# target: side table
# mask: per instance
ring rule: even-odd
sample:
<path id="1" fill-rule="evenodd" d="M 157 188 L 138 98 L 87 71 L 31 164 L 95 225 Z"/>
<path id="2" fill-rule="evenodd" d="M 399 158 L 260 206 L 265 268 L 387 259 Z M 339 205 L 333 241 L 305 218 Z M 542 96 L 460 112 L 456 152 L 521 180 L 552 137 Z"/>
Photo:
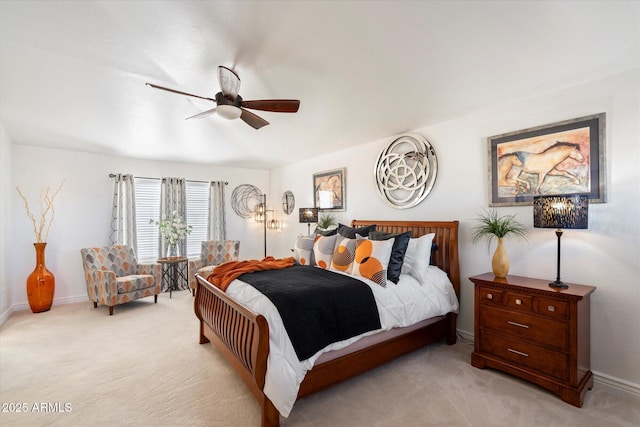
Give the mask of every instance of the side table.
<path id="1" fill-rule="evenodd" d="M 169 290 L 171 299 L 173 289 L 174 290 L 188 289 L 188 257 L 165 257 L 157 260 L 162 266 L 162 278 L 163 290 Z"/>
<path id="2" fill-rule="evenodd" d="M 570 284 L 566 290 L 548 287 L 549 281 L 517 276 L 508 276 L 504 278 L 495 278 L 491 272 L 469 278 L 475 285 L 475 346 L 470 363 L 477 368 L 493 368 L 515 375 L 545 388 L 557 394 L 566 402 L 581 408 L 586 390 L 592 388 L 593 381 L 590 366 L 590 295 L 597 288 L 590 286 Z"/>

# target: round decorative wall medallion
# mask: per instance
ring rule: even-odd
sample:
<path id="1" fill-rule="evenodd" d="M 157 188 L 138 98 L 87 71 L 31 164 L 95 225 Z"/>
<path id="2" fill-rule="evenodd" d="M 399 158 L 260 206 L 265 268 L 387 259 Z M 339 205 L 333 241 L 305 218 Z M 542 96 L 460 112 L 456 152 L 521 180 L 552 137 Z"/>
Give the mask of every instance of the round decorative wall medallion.
<path id="1" fill-rule="evenodd" d="M 288 190 L 283 193 L 282 200 L 282 208 L 284 213 L 288 215 L 292 213 L 295 206 L 295 198 L 293 192 L 289 190 Z"/>
<path id="2" fill-rule="evenodd" d="M 377 188 L 380 194 L 389 205 L 395 208 L 402 209 L 414 207 L 427 197 L 434 185 L 437 173 L 437 160 L 435 151 L 429 142 L 422 136 L 415 134 L 406 134 L 399 137 L 392 142 L 383 150 L 378 157 L 374 171 Z"/>
<path id="3" fill-rule="evenodd" d="M 262 193 L 256 186 L 248 184 L 243 184 L 236 187 L 232 192 L 231 201 L 232 208 L 236 214 L 244 218 L 250 218 L 254 215 L 257 205 L 262 204 L 263 197 Z"/>

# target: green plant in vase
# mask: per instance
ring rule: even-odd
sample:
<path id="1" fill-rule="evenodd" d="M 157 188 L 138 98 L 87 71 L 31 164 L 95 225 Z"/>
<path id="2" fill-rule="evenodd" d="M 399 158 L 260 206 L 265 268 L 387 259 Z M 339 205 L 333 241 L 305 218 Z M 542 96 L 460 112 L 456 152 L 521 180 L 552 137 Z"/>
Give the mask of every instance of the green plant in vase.
<path id="1" fill-rule="evenodd" d="M 327 230 L 333 227 L 338 225 L 337 219 L 336 219 L 335 215 L 331 214 L 321 214 L 318 220 L 317 227 L 318 228 L 323 230 Z"/>
<path id="2" fill-rule="evenodd" d="M 507 276 L 510 266 L 510 262 L 507 254 L 504 248 L 503 242 L 503 238 L 516 237 L 522 240 L 526 240 L 528 236 L 528 230 L 516 218 L 514 214 L 506 215 L 499 215 L 496 209 L 484 210 L 483 213 L 477 215 L 475 220 L 479 223 L 473 230 L 473 242 L 474 244 L 482 240 L 487 240 L 487 248 L 489 248 L 493 239 L 497 237 L 498 243 L 492 259 L 492 267 L 494 275 L 499 278 L 503 278 Z"/>

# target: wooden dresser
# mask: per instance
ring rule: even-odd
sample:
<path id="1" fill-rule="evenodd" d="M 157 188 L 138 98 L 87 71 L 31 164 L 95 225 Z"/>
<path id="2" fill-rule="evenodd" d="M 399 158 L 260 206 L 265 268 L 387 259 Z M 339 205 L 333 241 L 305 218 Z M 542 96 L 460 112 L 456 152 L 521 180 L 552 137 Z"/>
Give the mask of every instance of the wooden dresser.
<path id="1" fill-rule="evenodd" d="M 597 288 L 590 286 L 568 284 L 570 288 L 561 290 L 547 286 L 550 281 L 509 275 L 506 279 L 495 278 L 491 272 L 469 278 L 475 285 L 475 342 L 470 364 L 478 368 L 495 368 L 535 383 L 557 394 L 566 402 L 581 408 L 585 391 L 592 388 L 592 374 L 590 370 L 590 294 Z"/>

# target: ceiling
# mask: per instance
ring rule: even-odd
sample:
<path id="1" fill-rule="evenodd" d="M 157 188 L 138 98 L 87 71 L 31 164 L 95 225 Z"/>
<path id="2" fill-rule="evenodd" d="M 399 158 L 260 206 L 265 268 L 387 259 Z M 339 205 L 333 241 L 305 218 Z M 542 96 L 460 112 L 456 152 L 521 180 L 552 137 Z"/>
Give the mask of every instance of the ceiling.
<path id="1" fill-rule="evenodd" d="M 0 120 L 13 143 L 151 159 L 205 163 L 216 165 L 270 169 L 322 154 L 396 135 L 512 100 L 559 89 L 638 67 L 640 59 L 640 3 L 636 1 L 513 1 L 6 1 L 0 1 Z M 279 98 L 302 100 L 298 114 L 253 111 L 272 123 L 257 131 L 239 120 L 229 121 L 215 115 L 201 120 L 184 119 L 214 106 L 208 102 L 149 88 L 148 82 L 212 98 L 218 91 L 217 65 L 233 68 L 241 78 L 240 94 L 245 100 Z"/>

